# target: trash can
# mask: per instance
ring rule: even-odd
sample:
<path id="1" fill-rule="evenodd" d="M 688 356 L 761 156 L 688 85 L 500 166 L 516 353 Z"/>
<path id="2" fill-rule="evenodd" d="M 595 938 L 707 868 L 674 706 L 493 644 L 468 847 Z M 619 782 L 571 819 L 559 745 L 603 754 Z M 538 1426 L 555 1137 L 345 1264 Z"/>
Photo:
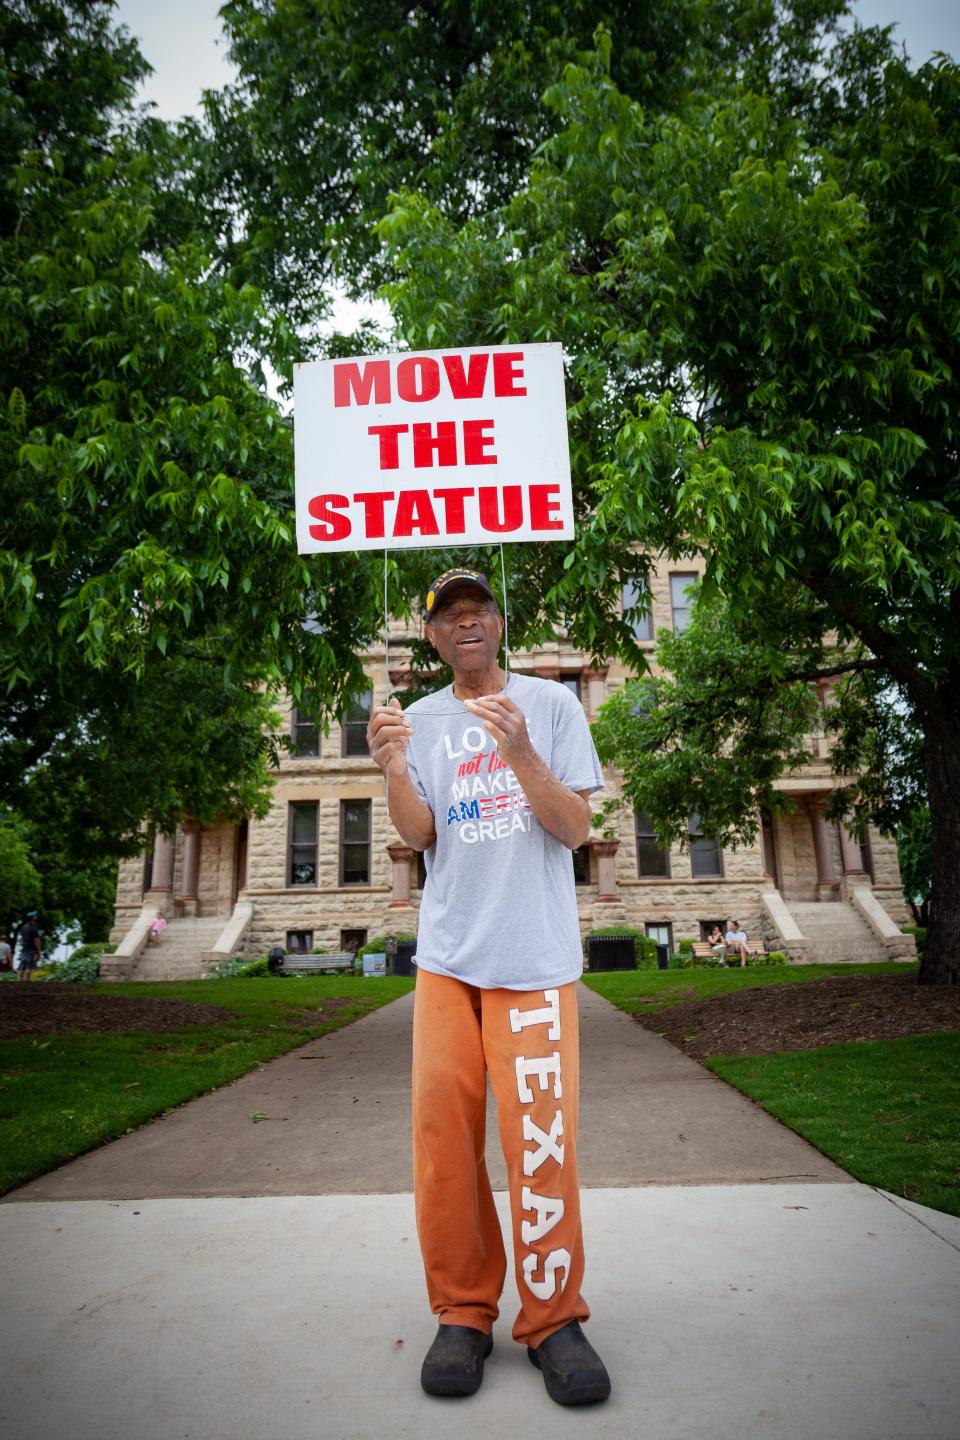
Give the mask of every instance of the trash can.
<path id="1" fill-rule="evenodd" d="M 619 971 L 632 970 L 636 968 L 635 939 L 631 936 L 589 936 L 588 944 L 589 966 L 590 972 Z"/>
<path id="2" fill-rule="evenodd" d="M 285 957 L 285 950 L 281 947 L 275 945 L 268 953 L 268 969 L 269 973 L 274 975 L 279 973 L 282 968 Z"/>
<path id="3" fill-rule="evenodd" d="M 669 948 L 667 944 L 661 943 L 656 944 L 658 968 L 664 970 L 669 969 Z"/>
<path id="4" fill-rule="evenodd" d="M 417 943 L 415 939 L 411 941 L 398 941 L 392 963 L 392 974 L 402 976 L 414 976 L 413 957 L 416 953 Z"/>

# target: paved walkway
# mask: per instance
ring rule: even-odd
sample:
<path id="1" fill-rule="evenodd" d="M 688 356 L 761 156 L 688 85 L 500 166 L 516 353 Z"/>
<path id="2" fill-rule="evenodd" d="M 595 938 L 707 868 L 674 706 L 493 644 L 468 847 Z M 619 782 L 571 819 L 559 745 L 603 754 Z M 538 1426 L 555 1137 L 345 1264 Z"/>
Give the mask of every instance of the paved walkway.
<path id="1" fill-rule="evenodd" d="M 582 1413 L 558 1409 L 508 1332 L 518 1300 L 510 1282 L 482 1392 L 464 1403 L 432 1400 L 418 1389 L 419 1364 L 434 1329 L 425 1305 L 409 1187 L 409 998 L 401 1001 L 18 1191 L 0 1209 L 3 1359 L 0 1425 L 10 1440 L 286 1440 L 440 1440 L 455 1426 L 460 1440 L 521 1432 L 526 1440 L 598 1434 L 618 1440 L 956 1440 L 960 1427 L 956 1337 L 960 1308 L 960 1221 L 861 1186 L 699 1066 L 583 989 L 583 1196 L 592 1338 L 607 1360 L 616 1386 L 610 1403 Z"/>
<path id="2" fill-rule="evenodd" d="M 311 1043 L 16 1191 L 13 1201 L 182 1197 L 408 1193 L 412 1188 L 410 1133 L 410 1066 L 413 994 L 342 1030 Z M 583 1184 L 594 1187 L 783 1181 L 842 1182 L 850 1178 L 809 1145 L 704 1068 L 581 985 L 581 1125 L 579 1159 Z M 492 1101 L 488 1112 L 490 1171 L 494 1187 L 506 1185 Z M 250 1117 L 259 1111 L 270 1119 L 254 1123 Z"/>

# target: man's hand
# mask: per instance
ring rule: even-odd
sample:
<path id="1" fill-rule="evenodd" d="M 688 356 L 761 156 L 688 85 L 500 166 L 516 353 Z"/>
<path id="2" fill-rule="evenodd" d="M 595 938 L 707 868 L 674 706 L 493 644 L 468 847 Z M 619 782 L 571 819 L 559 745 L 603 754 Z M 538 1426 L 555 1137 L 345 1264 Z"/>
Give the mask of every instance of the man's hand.
<path id="1" fill-rule="evenodd" d="M 514 702 L 503 695 L 489 695 L 464 702 L 465 707 L 482 721 L 488 734 L 495 740 L 500 756 L 512 769 L 523 788 L 525 796 L 541 825 L 570 849 L 575 849 L 586 841 L 590 833 L 591 813 L 587 791 L 576 792 L 561 783 L 553 774 L 530 740 L 524 714 Z"/>
<path id="2" fill-rule="evenodd" d="M 514 768 L 535 755 L 528 733 L 524 714 L 512 700 L 503 695 L 491 695 L 464 702 L 465 707 L 482 721 L 488 733 L 495 741 L 501 757 Z"/>
<path id="3" fill-rule="evenodd" d="M 413 730 L 398 700 L 393 696 L 387 706 L 378 706 L 373 711 L 367 729 L 367 741 L 370 754 L 380 769 L 386 773 L 398 774 L 407 772 L 407 751 L 408 739 Z"/>

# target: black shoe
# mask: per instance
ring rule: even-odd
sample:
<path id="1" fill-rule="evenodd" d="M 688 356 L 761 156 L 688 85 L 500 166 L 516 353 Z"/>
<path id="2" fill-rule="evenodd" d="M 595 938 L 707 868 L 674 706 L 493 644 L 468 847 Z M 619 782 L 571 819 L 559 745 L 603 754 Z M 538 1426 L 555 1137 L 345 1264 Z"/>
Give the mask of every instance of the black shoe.
<path id="1" fill-rule="evenodd" d="M 493 1348 L 492 1336 L 472 1327 L 442 1323 L 423 1363 L 421 1374 L 421 1385 L 428 1394 L 444 1396 L 464 1396 L 474 1394 L 479 1388 L 483 1379 L 484 1361 Z"/>
<path id="2" fill-rule="evenodd" d="M 584 1335 L 579 1322 L 573 1321 L 549 1336 L 535 1349 L 528 1347 L 528 1355 L 531 1363 L 542 1371 L 547 1392 L 554 1401 L 562 1405 L 579 1405 L 606 1400 L 611 1391 L 611 1383 L 605 1366 Z"/>

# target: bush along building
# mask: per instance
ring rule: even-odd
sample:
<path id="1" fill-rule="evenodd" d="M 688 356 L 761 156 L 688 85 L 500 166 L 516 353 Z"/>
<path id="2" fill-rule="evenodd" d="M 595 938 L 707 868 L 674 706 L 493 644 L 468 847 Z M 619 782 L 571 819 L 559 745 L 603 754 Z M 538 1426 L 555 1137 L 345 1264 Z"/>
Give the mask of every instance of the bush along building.
<path id="1" fill-rule="evenodd" d="M 371 706 L 410 683 L 403 630 L 391 626 L 389 684 L 382 649 L 368 655 L 369 686 L 325 736 L 312 718 L 289 711 L 292 751 L 279 765 L 267 816 L 202 828 L 185 821 L 173 836 L 157 835 L 145 855 L 120 866 L 114 933 L 118 952 L 102 961 L 104 975 L 159 980 L 204 975 L 226 957 L 261 955 L 278 944 L 289 952 L 355 949 L 380 935 L 416 933 L 424 872 L 422 857 L 401 841 L 388 818 L 383 777 L 368 756 L 365 734 Z M 691 815 L 687 849 L 663 851 L 645 816 L 621 814 L 614 839 L 605 835 L 598 807 L 619 786 L 616 771 L 605 772 L 606 788 L 592 800 L 599 814 L 593 837 L 573 855 L 582 933 L 611 926 L 629 925 L 676 950 L 683 939 L 704 940 L 713 925 L 735 917 L 750 935 L 799 963 L 913 959 L 915 942 L 899 928 L 909 923 L 894 842 L 871 829 L 863 843 L 824 816 L 831 790 L 843 782 L 832 770 L 826 737 L 810 736 L 810 759 L 802 771 L 780 780 L 793 803 L 789 814 L 764 817 L 756 845 L 721 851 Z M 561 638 L 555 645 L 511 657 L 511 669 L 565 685 L 576 694 L 590 718 L 628 674 L 617 662 L 595 670 Z M 684 626 L 689 614 L 688 588 L 698 577 L 698 564 L 660 568 L 651 581 L 651 611 L 637 638 L 652 650 L 657 629 Z M 168 921 L 160 946 L 149 944 L 149 923 L 159 913 Z"/>

